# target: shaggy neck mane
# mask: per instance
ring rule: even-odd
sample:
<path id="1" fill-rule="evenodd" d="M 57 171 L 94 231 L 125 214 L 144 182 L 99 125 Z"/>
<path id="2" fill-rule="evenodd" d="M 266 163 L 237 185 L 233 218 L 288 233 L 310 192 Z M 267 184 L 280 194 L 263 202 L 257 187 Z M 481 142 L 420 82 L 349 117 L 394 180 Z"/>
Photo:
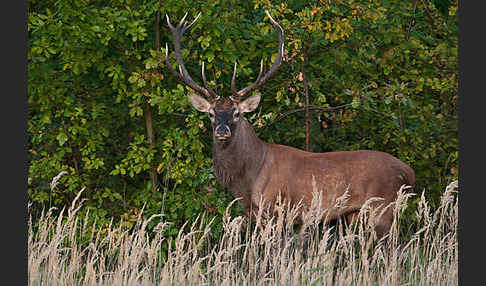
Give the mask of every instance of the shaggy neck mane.
<path id="1" fill-rule="evenodd" d="M 248 185 L 252 180 L 251 174 L 260 169 L 263 163 L 266 152 L 266 148 L 265 143 L 257 137 L 250 123 L 246 119 L 241 118 L 239 123 L 236 127 L 233 137 L 229 145 L 223 147 L 214 138 L 213 143 L 213 159 L 214 173 L 219 182 L 232 191 L 238 193 L 242 188 L 239 186 Z"/>

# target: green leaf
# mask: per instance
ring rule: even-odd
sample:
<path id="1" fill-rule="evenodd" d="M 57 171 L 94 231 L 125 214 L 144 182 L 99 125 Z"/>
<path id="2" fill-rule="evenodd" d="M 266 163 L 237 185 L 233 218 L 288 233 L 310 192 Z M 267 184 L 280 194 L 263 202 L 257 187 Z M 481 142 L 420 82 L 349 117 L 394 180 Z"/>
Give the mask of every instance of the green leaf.
<path id="1" fill-rule="evenodd" d="M 60 146 L 63 146 L 68 139 L 67 135 L 64 133 L 59 133 L 56 137 L 56 138 L 58 141 Z"/>

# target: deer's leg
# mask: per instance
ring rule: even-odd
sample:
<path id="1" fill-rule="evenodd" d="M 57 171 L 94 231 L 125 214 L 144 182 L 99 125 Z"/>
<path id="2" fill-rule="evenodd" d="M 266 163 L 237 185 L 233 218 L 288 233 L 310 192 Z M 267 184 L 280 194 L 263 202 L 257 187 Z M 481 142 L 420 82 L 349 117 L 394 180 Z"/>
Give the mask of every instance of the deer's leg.
<path id="1" fill-rule="evenodd" d="M 359 214 L 359 209 L 358 211 L 354 211 L 349 213 L 344 216 L 344 220 L 346 224 L 346 228 L 352 230 L 354 230 L 356 227 L 357 222 L 358 224 Z"/>
<path id="2" fill-rule="evenodd" d="M 387 234 L 389 231 L 393 222 L 393 211 L 390 207 L 379 219 L 375 226 L 375 230 L 378 238 L 380 238 Z"/>
<path id="3" fill-rule="evenodd" d="M 359 217 L 359 211 L 353 211 L 355 212 L 348 213 L 345 217 L 347 225 L 349 225 L 353 224 L 357 222 Z"/>

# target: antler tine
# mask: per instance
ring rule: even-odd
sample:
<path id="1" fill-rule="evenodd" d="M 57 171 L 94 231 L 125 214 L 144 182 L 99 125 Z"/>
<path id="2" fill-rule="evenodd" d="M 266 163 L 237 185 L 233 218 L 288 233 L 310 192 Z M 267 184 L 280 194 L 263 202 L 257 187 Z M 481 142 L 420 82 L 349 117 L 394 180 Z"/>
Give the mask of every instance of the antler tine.
<path id="1" fill-rule="evenodd" d="M 166 42 L 166 61 L 168 68 L 174 76 L 191 88 L 206 97 L 210 100 L 214 100 L 217 95 L 209 86 L 206 82 L 204 72 L 203 73 L 203 79 L 206 89 L 198 85 L 191 77 L 185 67 L 184 62 L 182 58 L 181 45 L 181 38 L 185 30 L 189 28 L 194 24 L 201 14 L 200 12 L 197 17 L 188 25 L 185 21 L 188 14 L 187 12 L 175 28 L 171 23 L 168 15 L 166 14 L 167 23 L 173 35 L 173 43 L 179 70 L 179 74 L 171 65 L 169 59 L 168 46 Z"/>
<path id="2" fill-rule="evenodd" d="M 184 24 L 185 20 L 188 15 L 188 12 L 185 13 L 185 14 L 178 24 L 177 28 L 179 28 Z"/>
<path id="3" fill-rule="evenodd" d="M 232 100 L 238 100 L 238 91 L 236 89 L 235 81 L 236 77 L 237 63 L 237 61 L 235 61 L 234 66 L 233 74 L 231 84 L 232 95 L 233 94 L 231 97 Z"/>
<path id="4" fill-rule="evenodd" d="M 284 33 L 282 28 L 271 16 L 267 9 L 266 13 L 273 25 L 277 28 L 279 35 L 279 47 L 277 56 L 275 61 L 272 65 L 269 71 L 262 76 L 263 72 L 263 60 L 261 61 L 260 70 L 259 74 L 256 81 L 252 84 L 238 91 L 235 97 L 240 99 L 248 93 L 262 86 L 269 78 L 273 76 L 280 66 L 282 61 L 282 57 L 284 49 Z"/>
<path id="5" fill-rule="evenodd" d="M 182 72 L 178 73 L 176 72 L 170 63 L 169 58 L 168 48 L 168 44 L 166 42 L 166 54 L 165 56 L 166 64 L 168 68 L 174 76 L 175 76 L 181 81 L 183 81 L 182 74 Z"/>
<path id="6" fill-rule="evenodd" d="M 204 60 L 202 64 L 202 68 L 201 70 L 203 82 L 205 86 L 205 87 L 209 92 L 213 98 L 217 98 L 219 97 L 213 89 L 211 88 L 206 79 L 205 72 L 205 64 Z"/>
<path id="7" fill-rule="evenodd" d="M 173 25 L 171 23 L 168 15 L 166 14 L 165 13 L 167 23 L 169 27 L 171 30 L 174 29 Z"/>
<path id="8" fill-rule="evenodd" d="M 251 85 L 243 89 L 238 92 L 236 89 L 235 83 L 236 73 L 236 61 L 231 85 L 233 95 L 232 98 L 233 99 L 237 101 L 240 101 L 243 96 L 248 93 L 248 92 L 250 88 L 254 89 L 253 85 Z M 254 85 L 257 84 L 259 85 L 263 74 L 263 58 L 260 62 L 260 68 L 259 73 L 256 80 L 255 81 Z"/>
<path id="9" fill-rule="evenodd" d="M 281 64 L 283 54 L 284 50 L 284 34 L 283 29 L 271 16 L 267 9 L 265 12 L 271 21 L 272 23 L 277 29 L 279 33 L 279 48 L 277 56 L 275 61 L 270 70 L 265 74 L 261 80 L 262 82 L 263 83 L 273 75 L 278 69 Z"/>
<path id="10" fill-rule="evenodd" d="M 273 24 L 278 27 L 279 30 L 282 31 L 283 31 L 282 27 L 278 24 L 279 23 L 275 21 L 268 11 L 269 10 L 265 10 L 265 12 L 271 21 L 272 23 Z M 282 33 L 283 35 L 283 32 Z"/>
<path id="11" fill-rule="evenodd" d="M 201 11 L 195 18 L 188 26 L 187 23 L 184 23 L 184 26 L 182 28 L 181 33 L 182 35 L 185 31 L 186 30 L 188 29 L 197 21 L 201 14 Z"/>
<path id="12" fill-rule="evenodd" d="M 256 82 L 260 82 L 262 77 L 263 71 L 263 66 L 264 62 L 262 58 L 260 62 L 260 67 L 259 74 L 258 74 Z"/>

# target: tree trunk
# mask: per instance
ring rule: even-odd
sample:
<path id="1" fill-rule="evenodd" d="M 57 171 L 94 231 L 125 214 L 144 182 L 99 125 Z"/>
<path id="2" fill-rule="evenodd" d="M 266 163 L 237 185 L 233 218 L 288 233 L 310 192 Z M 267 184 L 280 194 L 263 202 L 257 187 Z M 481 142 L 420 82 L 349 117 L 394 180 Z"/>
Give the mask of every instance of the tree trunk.
<path id="1" fill-rule="evenodd" d="M 148 100 L 145 100 L 144 107 L 144 115 L 146 126 L 147 135 L 149 143 L 150 148 L 153 150 L 155 147 L 154 133 L 153 132 L 152 119 L 150 107 Z M 149 172 L 152 185 L 152 190 L 156 190 L 158 184 L 156 167 L 154 165 L 152 161 L 152 165 L 151 168 Z"/>
<path id="2" fill-rule="evenodd" d="M 148 137 L 149 145 L 152 150 L 155 149 L 155 142 L 150 105 L 148 99 L 145 99 L 144 106 L 144 115 L 146 127 L 147 137 Z M 157 51 L 160 51 L 160 7 L 156 14 L 155 29 L 155 47 Z M 158 186 L 157 171 L 152 161 L 152 165 L 149 171 L 150 178 L 152 186 L 152 191 L 156 190 Z M 163 1 L 159 1 L 160 4 Z"/>
<path id="3" fill-rule="evenodd" d="M 305 71 L 305 66 L 307 59 L 307 49 L 304 49 L 304 60 L 302 63 L 301 68 L 302 78 L 304 86 L 305 98 L 305 117 L 306 131 L 305 146 L 305 150 L 310 152 L 310 130 L 311 124 L 310 120 L 309 103 L 309 88 Z"/>

